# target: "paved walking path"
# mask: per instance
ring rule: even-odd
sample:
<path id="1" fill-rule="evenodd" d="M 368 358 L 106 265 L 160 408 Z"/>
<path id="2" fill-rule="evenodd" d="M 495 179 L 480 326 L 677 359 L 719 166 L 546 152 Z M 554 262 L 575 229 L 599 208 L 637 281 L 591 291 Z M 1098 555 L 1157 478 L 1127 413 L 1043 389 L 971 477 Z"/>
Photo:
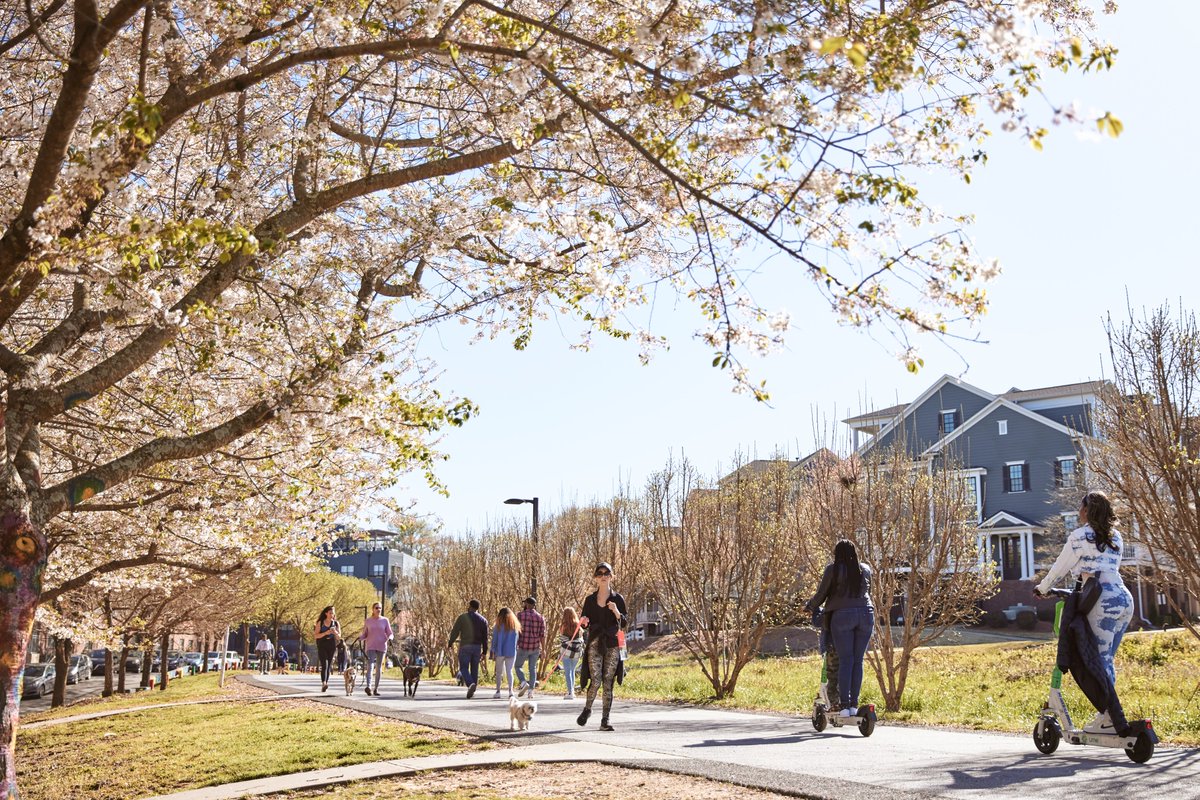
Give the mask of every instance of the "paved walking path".
<path id="1" fill-rule="evenodd" d="M 694 774 L 808 797 L 875 800 L 937 796 L 999 800 L 1077 798 L 1082 791 L 1095 796 L 1168 795 L 1175 800 L 1200 800 L 1200 749 L 1160 748 L 1148 765 L 1133 764 L 1121 750 L 1063 745 L 1050 757 L 1037 753 L 1029 736 L 881 725 L 870 738 L 862 738 L 854 727 L 815 732 L 807 719 L 706 708 L 622 702 L 615 704 L 612 719 L 616 733 L 598 731 L 599 707 L 586 729 L 574 724 L 583 703 L 564 701 L 557 696 L 538 696 L 539 710 L 528 733 L 508 733 L 507 700 L 494 700 L 485 686 L 468 702 L 462 689 L 441 684 L 422 684 L 416 698 L 404 698 L 398 681 L 384 681 L 381 697 L 345 696 L 343 692 L 313 693 L 321 701 L 428 725 L 457 730 L 523 746 L 306 773 L 171 795 L 174 800 L 217 800 L 326 784 L 337 775 L 342 780 L 431 768 L 414 764 L 440 758 L 442 766 L 537 760 L 591 760 Z M 288 695 L 318 686 L 313 675 L 240 678 Z"/>

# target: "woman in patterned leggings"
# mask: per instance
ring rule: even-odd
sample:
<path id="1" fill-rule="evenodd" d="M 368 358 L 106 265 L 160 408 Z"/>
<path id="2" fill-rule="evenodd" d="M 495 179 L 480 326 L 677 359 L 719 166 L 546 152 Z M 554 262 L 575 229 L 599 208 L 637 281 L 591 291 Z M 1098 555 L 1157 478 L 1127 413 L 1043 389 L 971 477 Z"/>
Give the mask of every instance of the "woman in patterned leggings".
<path id="1" fill-rule="evenodd" d="M 576 722 L 581 726 L 586 725 L 591 713 L 592 707 L 602 683 L 604 693 L 600 731 L 614 731 L 609 721 L 613 692 L 613 686 L 620 667 L 620 651 L 617 633 L 627 625 L 625 599 L 611 588 L 613 573 L 611 565 L 602 561 L 594 571 L 594 580 L 598 589 L 584 600 L 580 622 L 588 632 L 588 640 L 584 657 L 590 677 L 585 705 Z"/>
<path id="2" fill-rule="evenodd" d="M 1124 584 L 1119 572 L 1123 546 L 1121 534 L 1112 527 L 1118 521 L 1110 501 L 1103 492 L 1093 491 L 1084 496 L 1078 517 L 1084 524 L 1069 534 L 1061 553 L 1047 574 L 1035 589 L 1041 596 L 1067 575 L 1084 578 L 1095 576 L 1100 586 L 1100 598 L 1087 614 L 1088 623 L 1097 638 L 1100 654 L 1110 679 L 1115 686 L 1114 657 L 1133 614 L 1133 597 Z M 1112 732 L 1112 723 L 1105 710 L 1084 728 L 1089 731 Z"/>

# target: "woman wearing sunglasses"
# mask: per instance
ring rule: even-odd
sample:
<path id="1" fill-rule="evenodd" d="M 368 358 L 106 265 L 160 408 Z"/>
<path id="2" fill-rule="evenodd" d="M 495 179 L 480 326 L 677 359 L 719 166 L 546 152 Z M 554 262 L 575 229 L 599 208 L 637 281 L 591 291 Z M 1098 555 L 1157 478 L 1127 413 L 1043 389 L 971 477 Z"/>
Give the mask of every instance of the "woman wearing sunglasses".
<path id="1" fill-rule="evenodd" d="M 580 622 L 587 631 L 587 641 L 581 685 L 588 687 L 585 706 L 576 721 L 582 727 L 589 719 L 594 701 L 602 683 L 604 694 L 600 729 L 604 731 L 614 730 L 609 721 L 614 682 L 622 678 L 622 664 L 618 634 L 626 627 L 627 621 L 625 599 L 611 588 L 613 572 L 610 564 L 604 561 L 595 567 L 593 578 L 598 589 L 584 600 Z"/>

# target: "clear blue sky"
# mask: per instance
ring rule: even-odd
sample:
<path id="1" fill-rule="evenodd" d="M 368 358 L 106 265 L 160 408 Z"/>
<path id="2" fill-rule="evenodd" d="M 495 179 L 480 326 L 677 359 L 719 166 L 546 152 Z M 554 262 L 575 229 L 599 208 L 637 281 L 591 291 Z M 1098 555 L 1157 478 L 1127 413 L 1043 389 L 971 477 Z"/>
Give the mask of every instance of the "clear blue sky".
<path id="1" fill-rule="evenodd" d="M 813 450 L 817 427 L 865 410 L 910 400 L 946 372 L 992 392 L 1096 379 L 1105 375 L 1103 316 L 1123 314 L 1127 295 L 1134 307 L 1180 301 L 1196 309 L 1199 283 L 1195 250 L 1200 172 L 1193 145 L 1200 124 L 1192 54 L 1177 34 L 1200 28 L 1200 2 L 1126 2 L 1116 17 L 1101 17 L 1101 34 L 1121 50 L 1113 72 L 1073 76 L 1053 84 L 1053 98 L 1116 113 L 1127 126 L 1120 139 L 1091 140 L 1068 128 L 1054 128 L 1042 154 L 999 132 L 989 147 L 991 162 L 969 186 L 939 179 L 922 183 L 925 198 L 947 211 L 976 213 L 975 242 L 981 254 L 1001 258 L 1005 272 L 990 288 L 991 310 L 978 332 L 989 344 L 963 344 L 955 354 L 934 340 L 919 341 L 927 366 L 913 377 L 893 355 L 892 342 L 840 327 L 806 278 L 778 302 L 793 314 L 788 350 L 751 364 L 773 395 L 770 406 L 733 393 L 727 375 L 710 367 L 711 351 L 687 337 L 699 323 L 685 304 L 668 324 L 674 333 L 671 349 L 643 368 L 632 345 L 599 340 L 591 353 L 574 352 L 553 322 L 541 326 L 527 351 L 514 352 L 508 339 L 468 346 L 464 329 L 454 324 L 429 333 L 423 354 L 442 364 L 444 390 L 467 396 L 481 406 L 480 416 L 446 436 L 441 447 L 451 458 L 438 471 L 452 493 L 447 500 L 414 484 L 400 494 L 417 498 L 416 512 L 440 518 L 447 532 L 475 529 L 513 514 L 528 520 L 528 507 L 504 507 L 503 498 L 539 496 L 543 515 L 569 504 L 609 498 L 620 480 L 637 487 L 673 453 L 684 453 L 703 470 L 716 471 L 739 447 L 765 457 L 780 449 L 795 457 Z"/>

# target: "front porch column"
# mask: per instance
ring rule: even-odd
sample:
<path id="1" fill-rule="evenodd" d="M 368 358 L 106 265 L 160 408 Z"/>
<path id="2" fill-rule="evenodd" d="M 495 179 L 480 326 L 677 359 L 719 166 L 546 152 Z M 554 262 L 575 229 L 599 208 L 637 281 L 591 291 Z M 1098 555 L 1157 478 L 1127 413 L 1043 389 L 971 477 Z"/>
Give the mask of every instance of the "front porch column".
<path id="1" fill-rule="evenodd" d="M 1022 579 L 1028 580 L 1032 578 L 1034 573 L 1032 531 L 1027 531 L 1022 532 L 1022 547 L 1024 555 L 1022 573 Z"/>

